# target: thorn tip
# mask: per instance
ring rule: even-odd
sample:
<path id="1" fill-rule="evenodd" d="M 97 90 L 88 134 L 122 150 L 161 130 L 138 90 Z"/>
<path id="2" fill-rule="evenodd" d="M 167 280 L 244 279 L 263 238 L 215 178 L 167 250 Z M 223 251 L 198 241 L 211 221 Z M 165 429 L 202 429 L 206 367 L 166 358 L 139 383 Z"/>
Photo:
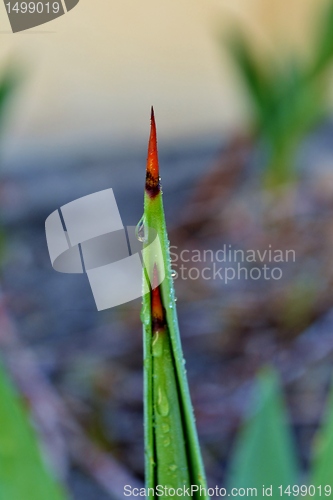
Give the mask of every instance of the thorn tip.
<path id="1" fill-rule="evenodd" d="M 146 191 L 153 199 L 160 191 L 159 164 L 158 160 L 157 141 L 156 126 L 153 106 L 151 109 L 151 125 L 149 142 L 148 149 L 147 165 L 146 174 Z"/>

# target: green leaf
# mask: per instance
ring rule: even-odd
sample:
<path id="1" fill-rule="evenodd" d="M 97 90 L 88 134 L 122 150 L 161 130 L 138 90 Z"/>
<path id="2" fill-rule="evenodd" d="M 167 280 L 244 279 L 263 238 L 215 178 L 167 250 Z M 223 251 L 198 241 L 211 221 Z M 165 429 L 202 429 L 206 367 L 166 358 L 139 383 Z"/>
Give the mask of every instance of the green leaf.
<path id="1" fill-rule="evenodd" d="M 28 415 L 16 391 L 0 364 L 0 485 L 0 500 L 65 500 L 65 495 L 51 475 L 42 459 L 36 435 L 29 421 Z"/>
<path id="2" fill-rule="evenodd" d="M 275 372 L 266 368 L 259 374 L 256 386 L 256 407 L 254 412 L 244 425 L 237 439 L 230 465 L 228 481 L 228 488 L 257 488 L 259 499 L 262 495 L 262 487 L 272 487 L 273 494 L 270 498 L 281 498 L 278 488 L 281 484 L 284 487 L 297 484 L 298 470 L 294 452 L 294 447 L 287 420 L 279 383 Z"/>
<path id="3" fill-rule="evenodd" d="M 145 445 L 146 461 L 146 487 L 154 488 L 158 485 L 175 488 L 192 486 L 207 488 L 187 379 L 179 331 L 169 249 L 169 242 L 166 227 L 159 179 L 155 121 L 152 113 L 152 127 L 150 139 L 147 166 L 146 188 L 144 202 L 144 215 L 142 223 L 148 232 L 156 231 L 161 245 L 162 257 L 158 256 L 153 245 L 147 240 L 144 246 L 146 272 L 151 276 L 152 269 L 165 277 L 160 286 L 143 296 L 143 305 L 141 317 L 143 322 L 144 356 Z M 202 491 L 193 493 L 193 498 L 205 500 L 208 496 Z M 149 498 L 154 498 L 154 494 L 150 491 Z"/>

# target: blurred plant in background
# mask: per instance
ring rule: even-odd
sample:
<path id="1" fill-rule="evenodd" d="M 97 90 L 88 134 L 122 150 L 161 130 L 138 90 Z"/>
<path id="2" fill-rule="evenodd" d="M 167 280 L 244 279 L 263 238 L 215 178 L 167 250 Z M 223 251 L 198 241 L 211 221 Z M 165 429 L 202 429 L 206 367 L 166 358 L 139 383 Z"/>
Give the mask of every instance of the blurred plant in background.
<path id="1" fill-rule="evenodd" d="M 45 461 L 37 434 L 33 428 L 30 418 L 29 409 L 25 407 L 23 400 L 13 385 L 5 370 L 1 354 L 0 359 L 0 499 L 12 500 L 24 499 L 31 500 L 64 500 L 66 496 L 51 474 Z M 13 97 L 19 81 L 19 74 L 12 66 L 8 66 L 3 72 L 0 78 L 0 139 L 6 122 L 10 101 Z M 2 267 L 5 248 L 6 234 L 1 222 L 0 229 L 0 266 Z M 1 335 L 5 338 L 6 333 L 2 331 Z M 0 314 L 3 314 L 2 305 Z"/>
<path id="2" fill-rule="evenodd" d="M 254 380 L 254 396 L 248 417 L 237 431 L 234 445 L 227 459 L 226 483 L 231 487 L 258 487 L 259 495 L 264 484 L 275 485 L 275 498 L 279 497 L 278 485 L 304 486 L 299 495 L 317 498 L 325 496 L 324 486 L 332 488 L 331 470 L 333 455 L 332 427 L 333 423 L 332 394 L 329 399 L 324 420 L 321 407 L 327 396 L 327 386 L 332 364 L 331 351 L 323 346 L 327 339 L 332 339 L 332 324 L 322 320 L 330 315 L 333 307 L 332 226 L 333 192 L 332 185 L 332 150 L 325 143 L 332 143 L 332 126 L 329 121 L 330 116 L 329 95 L 333 57 L 333 4 L 330 0 L 321 11 L 309 44 L 311 49 L 306 58 L 297 53 L 284 57 L 279 53 L 275 58 L 268 52 L 261 58 L 251 41 L 239 27 L 235 27 L 227 42 L 227 46 L 237 67 L 253 112 L 251 131 L 245 137 L 239 134 L 225 144 L 211 171 L 202 176 L 171 239 L 180 248 L 221 249 L 225 243 L 236 249 L 271 248 L 295 249 L 295 263 L 284 269 L 282 280 L 273 282 L 259 280 L 255 283 L 245 279 L 228 284 L 207 281 L 191 288 L 193 300 L 202 301 L 208 297 L 212 318 L 219 323 L 217 328 L 207 313 L 205 327 L 216 333 L 216 343 L 224 362 L 232 366 L 236 357 L 238 371 L 243 371 L 243 360 L 250 370 L 242 378 L 244 385 L 259 369 L 259 377 Z M 307 151 L 308 146 L 311 152 L 311 160 L 304 161 L 302 175 L 298 172 L 299 154 Z M 260 371 L 262 365 L 275 366 L 283 373 L 283 388 L 272 368 Z M 288 413 L 285 407 L 283 392 L 288 395 Z M 314 495 L 304 487 L 316 487 Z M 295 387 L 302 393 L 297 402 Z M 178 286 L 186 288 L 189 284 L 180 282 Z M 221 387 L 225 383 L 226 377 L 221 377 Z M 260 268 L 260 259 L 254 264 Z"/>
<path id="3" fill-rule="evenodd" d="M 273 498 L 280 497 L 278 488 L 281 484 L 284 490 L 289 485 L 297 485 L 300 478 L 295 450 L 295 444 L 288 423 L 282 394 L 276 373 L 270 368 L 266 368 L 259 373 L 255 385 L 254 406 L 252 413 L 239 433 L 229 467 L 228 487 L 233 488 L 257 488 L 261 496 L 263 485 L 273 487 Z"/>
<path id="4" fill-rule="evenodd" d="M 6 125 L 6 123 L 10 105 L 10 101 L 13 99 L 16 90 L 19 84 L 20 78 L 17 68 L 10 64 L 2 71 L 0 78 L 0 171 L 1 169 L 1 146 L 3 131 Z M 1 219 L 1 214 L 0 217 L 0 268 L 2 265 L 5 249 L 5 244 L 6 238 L 5 233 Z"/>
<path id="5" fill-rule="evenodd" d="M 297 175 L 295 164 L 295 156 L 301 142 L 306 134 L 314 128 L 328 113 L 328 98 L 329 72 L 333 59 L 333 4 L 330 0 L 322 14 L 317 27 L 312 53 L 306 61 L 294 53 L 283 64 L 279 61 L 273 59 L 269 53 L 263 61 L 257 56 L 243 33 L 236 28 L 233 33 L 228 43 L 231 54 L 247 92 L 254 115 L 253 132 L 255 139 L 260 141 L 264 149 L 263 172 L 263 180 L 266 187 L 273 188 L 296 181 Z"/>
<path id="6" fill-rule="evenodd" d="M 1 364 L 0 366 L 0 483 L 0 498 L 6 500 L 16 500 L 20 499 L 35 500 L 65 500 L 65 494 L 51 475 L 45 463 L 36 434 L 31 425 L 28 410 L 23 406 L 23 402 L 12 385 Z"/>
<path id="7" fill-rule="evenodd" d="M 333 490 L 332 466 L 333 454 L 333 408 L 332 404 L 333 390 L 329 396 L 327 406 L 326 413 L 322 427 L 317 431 L 312 449 L 312 458 L 310 470 L 306 477 L 301 472 L 296 450 L 294 438 L 290 429 L 289 419 L 285 407 L 279 380 L 274 370 L 267 367 L 259 373 L 255 385 L 254 407 L 251 414 L 239 433 L 230 462 L 228 478 L 228 487 L 241 489 L 256 488 L 259 498 L 264 497 L 263 488 L 272 488 L 270 498 L 281 498 L 296 497 L 317 498 L 330 497 Z"/>
<path id="8" fill-rule="evenodd" d="M 19 83 L 19 75 L 17 69 L 12 66 L 13 65 L 8 65 L 2 72 L 0 79 L 0 133 L 1 133 L 6 121 L 8 109 L 9 104 Z"/>

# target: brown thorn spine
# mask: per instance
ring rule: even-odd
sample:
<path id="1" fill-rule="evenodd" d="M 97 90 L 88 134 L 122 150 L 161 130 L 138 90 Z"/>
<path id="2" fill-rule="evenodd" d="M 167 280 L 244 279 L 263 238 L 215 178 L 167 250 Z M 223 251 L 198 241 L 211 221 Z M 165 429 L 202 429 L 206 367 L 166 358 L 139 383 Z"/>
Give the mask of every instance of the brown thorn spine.
<path id="1" fill-rule="evenodd" d="M 151 126 L 149 142 L 148 149 L 147 166 L 146 173 L 146 183 L 145 188 L 150 197 L 153 198 L 160 193 L 161 188 L 160 184 L 159 169 L 157 142 L 156 126 L 154 113 L 153 106 L 151 109 Z"/>

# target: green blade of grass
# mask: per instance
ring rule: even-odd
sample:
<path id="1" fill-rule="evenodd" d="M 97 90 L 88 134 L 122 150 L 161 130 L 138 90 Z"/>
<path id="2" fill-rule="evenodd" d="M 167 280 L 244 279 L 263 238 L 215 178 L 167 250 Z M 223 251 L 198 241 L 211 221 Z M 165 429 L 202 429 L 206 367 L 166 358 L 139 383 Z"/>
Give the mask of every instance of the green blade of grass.
<path id="1" fill-rule="evenodd" d="M 166 277 L 157 289 L 160 299 L 154 303 L 154 291 L 144 295 L 142 313 L 144 344 L 145 437 L 146 463 L 146 486 L 153 489 L 157 485 L 175 487 L 180 485 L 206 488 L 205 476 L 185 369 L 178 324 L 169 250 L 169 243 L 165 221 L 159 175 L 155 121 L 152 111 L 152 123 L 148 154 L 143 224 L 149 231 L 153 230 L 157 232 L 162 250 L 162 262 L 160 262 L 155 253 L 149 250 L 152 246 L 145 243 L 144 248 L 147 252 L 148 268 L 156 267 L 155 272 Z M 204 491 L 193 493 L 194 498 L 207 498 Z M 161 404 L 166 406 L 161 409 Z M 154 497 L 152 492 L 149 497 Z"/>
<path id="2" fill-rule="evenodd" d="M 273 494 L 270 498 L 282 498 L 278 488 L 281 484 L 284 487 L 297 484 L 298 474 L 298 468 L 294 454 L 292 438 L 286 420 L 286 415 L 279 385 L 276 375 L 272 370 L 265 369 L 259 374 L 256 393 L 257 399 L 257 407 L 255 412 L 247 421 L 239 434 L 231 461 L 229 472 L 228 484 L 229 488 L 257 488 L 259 498 L 261 498 L 263 485 L 272 486 Z"/>
<path id="3" fill-rule="evenodd" d="M 52 477 L 43 461 L 38 444 L 37 438 L 29 421 L 28 415 L 23 406 L 17 393 L 0 364 L 0 485 L 0 500 L 65 500 L 66 496 L 60 487 Z"/>

